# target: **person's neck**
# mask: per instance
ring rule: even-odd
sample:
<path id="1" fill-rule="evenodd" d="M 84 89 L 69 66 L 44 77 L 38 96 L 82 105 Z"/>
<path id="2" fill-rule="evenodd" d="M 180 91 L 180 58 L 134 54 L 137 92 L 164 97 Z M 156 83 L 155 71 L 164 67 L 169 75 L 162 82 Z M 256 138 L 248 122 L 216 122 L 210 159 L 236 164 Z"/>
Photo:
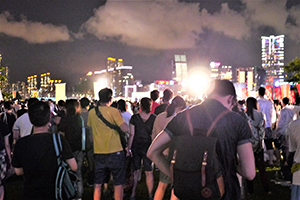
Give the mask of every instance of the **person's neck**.
<path id="1" fill-rule="evenodd" d="M 38 127 L 34 126 L 33 129 L 33 134 L 45 133 L 48 132 L 48 126 L 49 128 L 48 123 L 47 125 L 40 127 Z"/>
<path id="2" fill-rule="evenodd" d="M 99 105 L 100 106 L 110 106 L 110 102 L 104 103 L 100 102 Z"/>

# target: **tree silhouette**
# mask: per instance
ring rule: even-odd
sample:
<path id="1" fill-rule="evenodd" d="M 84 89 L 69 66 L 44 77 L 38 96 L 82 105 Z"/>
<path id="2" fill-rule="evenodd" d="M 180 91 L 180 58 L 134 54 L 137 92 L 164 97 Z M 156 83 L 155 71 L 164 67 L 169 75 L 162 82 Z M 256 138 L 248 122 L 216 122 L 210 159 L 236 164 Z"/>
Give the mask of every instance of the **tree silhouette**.
<path id="1" fill-rule="evenodd" d="M 285 75 L 287 75 L 285 79 L 285 81 L 290 82 L 296 83 L 300 83 L 300 58 L 296 57 L 295 59 L 286 66 L 284 66 L 284 70 L 287 74 Z"/>

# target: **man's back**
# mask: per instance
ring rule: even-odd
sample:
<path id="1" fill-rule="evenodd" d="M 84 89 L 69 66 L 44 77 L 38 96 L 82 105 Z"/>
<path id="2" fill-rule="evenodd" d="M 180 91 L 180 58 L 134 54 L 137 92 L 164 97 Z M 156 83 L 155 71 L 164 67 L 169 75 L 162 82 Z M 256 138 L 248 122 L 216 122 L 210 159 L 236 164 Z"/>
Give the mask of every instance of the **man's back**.
<path id="1" fill-rule="evenodd" d="M 259 110 L 260 111 L 264 113 L 266 117 L 266 128 L 271 127 L 272 127 L 272 124 L 274 121 L 275 120 L 274 117 L 275 112 L 272 101 L 264 98 L 261 98 L 257 100 L 258 104 Z"/>
<path id="2" fill-rule="evenodd" d="M 237 113 L 230 112 L 219 121 L 212 132 L 211 136 L 218 138 L 218 143 L 220 144 L 218 154 L 221 165 L 223 175 L 225 183 L 226 193 L 224 199 L 239 199 L 240 195 L 240 187 L 237 179 L 236 172 L 236 162 L 237 146 L 248 143 L 251 136 L 251 131 L 249 126 L 245 119 L 241 118 Z M 214 120 L 220 113 L 226 109 L 222 104 L 215 100 L 211 99 L 208 99 L 203 103 L 190 109 L 191 120 L 194 128 L 194 134 L 201 132 L 207 132 L 207 131 Z M 189 134 L 189 130 L 186 122 L 183 127 L 181 123 L 186 121 L 185 112 L 182 112 L 177 115 L 167 126 L 165 131 L 170 134 L 171 137 L 180 135 Z"/>
<path id="3" fill-rule="evenodd" d="M 104 124 L 100 118 L 96 115 L 95 109 L 92 109 L 89 113 L 88 120 L 88 124 L 86 124 L 92 128 L 92 129 L 94 144 L 94 153 L 97 154 L 104 154 L 117 152 L 123 150 L 120 140 L 120 137 L 117 131 L 108 127 L 108 126 Z M 121 115 L 117 109 L 112 107 L 106 106 L 98 106 L 99 110 L 105 119 L 109 121 L 109 122 L 118 126 L 119 126 L 124 123 L 124 121 Z"/>

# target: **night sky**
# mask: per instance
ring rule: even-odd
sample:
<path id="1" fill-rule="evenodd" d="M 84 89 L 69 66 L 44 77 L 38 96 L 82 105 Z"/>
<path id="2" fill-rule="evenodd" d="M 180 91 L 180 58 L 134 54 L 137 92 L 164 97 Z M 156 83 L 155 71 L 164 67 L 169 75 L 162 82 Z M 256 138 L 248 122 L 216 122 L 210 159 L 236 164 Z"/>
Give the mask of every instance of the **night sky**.
<path id="1" fill-rule="evenodd" d="M 68 84 L 74 84 L 89 71 L 105 69 L 107 57 L 123 58 L 125 65 L 133 66 L 133 73 L 136 79 L 140 79 L 147 83 L 160 79 L 171 79 L 171 64 L 174 54 L 186 53 L 189 67 L 208 67 L 211 61 L 216 61 L 237 67 L 250 67 L 261 64 L 261 35 L 285 35 L 285 63 L 292 61 L 296 56 L 300 57 L 300 0 L 242 0 L 238 1 L 212 0 L 177 1 L 173 0 L 114 0 L 101 1 L 97 0 L 53 0 L 49 1 L 33 0 L 0 0 L 0 54 L 2 54 L 2 65 L 9 66 L 11 70 L 10 77 L 11 82 L 26 81 L 27 77 L 35 74 L 39 75 L 45 72 L 51 72 L 51 79 L 60 79 Z"/>

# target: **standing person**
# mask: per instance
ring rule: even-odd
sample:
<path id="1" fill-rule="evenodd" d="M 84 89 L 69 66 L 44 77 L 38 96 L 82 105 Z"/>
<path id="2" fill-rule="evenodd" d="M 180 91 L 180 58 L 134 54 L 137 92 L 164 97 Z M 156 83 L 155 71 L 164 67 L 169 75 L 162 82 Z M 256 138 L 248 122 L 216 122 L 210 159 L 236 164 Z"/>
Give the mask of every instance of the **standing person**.
<path id="1" fill-rule="evenodd" d="M 167 107 L 170 103 L 171 99 L 173 98 L 173 94 L 174 94 L 172 90 L 168 89 L 165 89 L 163 93 L 163 103 L 155 108 L 154 114 L 157 115 L 165 111 Z"/>
<path id="2" fill-rule="evenodd" d="M 176 115 L 179 112 L 185 109 L 186 107 L 186 103 L 182 97 L 180 96 L 175 96 L 171 103 L 167 108 L 166 111 L 158 115 L 155 120 L 152 132 L 152 137 L 153 141 L 154 139 L 165 127 Z M 170 178 L 162 172 L 160 172 L 158 187 L 157 188 L 154 196 L 154 200 L 162 200 L 164 196 L 166 188 L 171 182 Z M 169 149 L 166 149 L 163 153 L 167 159 L 169 153 Z M 172 189 L 171 200 L 177 200 L 177 197 L 173 194 L 173 190 Z"/>
<path id="3" fill-rule="evenodd" d="M 81 116 L 84 121 L 84 124 L 86 136 L 86 140 L 85 153 L 87 158 L 88 164 L 87 183 L 88 186 L 93 186 L 94 172 L 94 160 L 93 141 L 92 131 L 91 129 L 88 125 L 87 127 L 89 109 L 90 105 L 90 101 L 88 98 L 84 97 L 80 99 L 81 111 Z"/>
<path id="4" fill-rule="evenodd" d="M 281 164 L 281 170 L 283 174 L 284 178 L 290 181 L 292 180 L 292 175 L 290 171 L 290 167 L 289 167 L 287 162 L 289 154 L 289 142 L 287 134 L 287 128 L 290 122 L 291 122 L 296 118 L 295 114 L 293 110 L 289 105 L 289 99 L 286 97 L 282 99 L 282 108 L 279 114 L 279 115 L 276 126 L 274 143 L 276 147 L 277 148 L 282 150 L 283 163 L 278 162 L 280 163 L 277 164 Z"/>
<path id="5" fill-rule="evenodd" d="M 62 134 L 69 143 L 74 156 L 77 163 L 78 168 L 77 166 L 76 174 L 78 178 L 78 184 L 77 182 L 78 187 L 77 198 L 81 198 L 83 193 L 83 181 L 81 171 L 83 158 L 82 143 L 82 119 L 80 116 L 80 111 L 81 111 L 79 102 L 75 99 L 68 99 L 65 104 L 66 108 L 66 116 L 62 118 L 61 119 L 59 124 L 58 125 L 58 133 Z"/>
<path id="6" fill-rule="evenodd" d="M 14 140 L 18 140 L 20 138 L 31 134 L 33 127 L 33 126 L 30 121 L 28 113 L 24 113 L 23 115 L 18 118 L 17 119 L 14 124 L 13 129 L 13 134 Z M 38 99 L 36 98 L 30 98 L 28 101 L 28 107 L 32 105 L 34 103 L 38 101 Z"/>
<path id="7" fill-rule="evenodd" d="M 143 166 L 146 176 L 146 183 L 148 190 L 149 200 L 153 198 L 153 189 L 154 181 L 152 165 L 152 161 L 148 158 L 146 156 L 147 151 L 152 141 L 151 137 L 154 121 L 156 117 L 155 115 L 150 113 L 151 109 L 151 99 L 146 97 L 141 99 L 141 112 L 135 114 L 131 117 L 130 124 L 130 136 L 128 144 L 129 152 L 132 152 L 132 159 L 134 171 L 134 182 L 132 190 L 131 199 L 135 199 L 135 195 L 136 189 L 138 183 L 141 167 L 141 161 L 143 161 Z"/>
<path id="8" fill-rule="evenodd" d="M 10 132 L 9 139 L 10 148 L 11 146 L 12 148 L 13 138 L 13 126 L 16 120 L 16 117 L 12 112 L 11 102 L 10 101 L 6 101 L 5 103 L 4 101 L 4 111 L 1 115 L 1 121 L 3 121 L 6 125 L 7 123 Z"/>
<path id="9" fill-rule="evenodd" d="M 129 122 L 132 116 L 132 113 L 128 112 L 127 109 L 128 109 L 126 104 L 125 100 L 121 99 L 117 102 L 117 107 L 121 114 L 126 124 L 129 126 Z"/>
<path id="10" fill-rule="evenodd" d="M 258 91 L 259 97 L 257 101 L 258 103 L 258 110 L 265 114 L 266 118 L 265 133 L 265 140 L 264 140 L 268 154 L 269 160 L 269 165 L 272 166 L 273 166 L 273 157 L 274 153 L 273 144 L 272 146 L 273 141 L 272 124 L 276 122 L 276 113 L 272 102 L 270 99 L 266 99 L 265 96 L 266 89 L 264 87 L 260 87 Z M 279 151 L 276 150 L 276 156 L 280 155 L 279 154 Z M 277 160 L 277 161 L 281 158 L 277 157 Z"/>
<path id="11" fill-rule="evenodd" d="M 0 171 L 0 200 L 3 200 L 4 198 L 4 180 L 11 162 L 11 148 L 9 143 L 9 139 L 10 131 L 8 126 L 4 122 L 0 121 L 0 165 L 4 167 L 4 166 L 8 166 L 2 171 Z"/>
<path id="12" fill-rule="evenodd" d="M 266 194 L 272 194 L 269 190 L 269 183 L 267 173 L 265 169 L 264 158 L 264 150 L 263 150 L 265 123 L 265 117 L 263 113 L 257 110 L 257 101 L 254 97 L 249 97 L 246 101 L 246 113 L 248 118 L 250 122 L 253 133 L 252 145 L 253 147 L 254 154 L 256 167 L 258 168 L 261 182 L 263 185 L 264 192 L 268 193 Z M 254 193 L 254 189 L 253 185 L 254 181 L 251 181 L 247 180 L 247 182 L 248 194 L 252 194 Z"/>
<path id="13" fill-rule="evenodd" d="M 94 143 L 95 165 L 95 172 L 94 195 L 94 200 L 100 200 L 101 196 L 101 189 L 103 184 L 108 182 L 111 174 L 112 174 L 114 187 L 114 196 L 115 200 L 123 200 L 123 185 L 125 182 L 125 153 L 122 146 L 119 133 L 115 130 L 109 127 L 97 116 L 95 108 L 90 110 L 88 118 L 88 124 L 92 129 Z M 124 121 L 120 113 L 117 109 L 110 106 L 112 99 L 112 90 L 108 88 L 104 88 L 99 91 L 99 105 L 96 107 L 107 121 L 108 121 L 112 124 L 119 126 L 122 131 L 128 133 L 128 126 Z"/>
<path id="14" fill-rule="evenodd" d="M 292 169 L 293 176 L 292 177 L 292 183 L 291 196 L 291 200 L 299 200 L 300 198 L 300 151 L 300 136 L 299 132 L 300 128 L 300 118 L 297 119 L 289 124 L 287 129 L 287 133 L 289 140 L 289 152 L 294 152 L 293 163 L 294 163 Z"/>
<path id="15" fill-rule="evenodd" d="M 213 89 L 206 100 L 201 104 L 193 107 L 178 114 L 170 121 L 166 127 L 153 142 L 148 151 L 147 155 L 157 166 L 160 170 L 170 177 L 171 177 L 170 163 L 164 157 L 163 152 L 169 145 L 169 143 L 173 141 L 173 137 L 183 136 L 190 133 L 188 124 L 186 117 L 186 111 L 190 113 L 191 122 L 195 132 L 194 134 L 197 134 L 197 130 L 208 130 L 215 118 L 221 113 L 227 111 L 228 113 L 223 116 L 214 127 L 213 131 L 211 132 L 210 137 L 215 137 L 218 141 L 219 147 L 217 152 L 225 185 L 225 193 L 222 199 L 229 200 L 236 199 L 234 200 L 240 199 L 240 186 L 237 177 L 237 172 L 244 177 L 251 180 L 255 177 L 255 170 L 254 157 L 252 147 L 250 140 L 251 136 L 251 130 L 246 120 L 238 114 L 234 112 L 228 112 L 228 110 L 231 110 L 236 103 L 236 93 L 233 84 L 227 80 L 215 80 Z M 201 191 L 197 189 L 195 199 L 200 195 Z M 235 164 L 238 159 L 238 165 Z"/>
<path id="16" fill-rule="evenodd" d="M 48 104 L 40 101 L 30 105 L 28 112 L 30 120 L 34 127 L 33 130 L 33 134 L 19 139 L 15 146 L 12 162 L 12 166 L 15 167 L 15 171 L 17 175 L 24 175 L 24 187 L 23 200 L 32 200 L 36 199 L 51 200 L 55 199 L 55 183 L 58 167 L 56 155 L 52 135 L 48 131 L 50 119 L 50 108 Z M 72 153 L 70 146 L 63 136 L 61 137 L 62 145 L 62 155 L 70 167 L 71 171 L 76 171 L 77 167 L 76 161 Z"/>
<path id="17" fill-rule="evenodd" d="M 160 104 L 157 102 L 156 101 L 159 97 L 159 91 L 157 90 L 153 90 L 152 92 L 151 90 L 150 97 L 152 101 L 151 111 L 150 113 L 154 114 L 154 112 L 157 106 L 158 107 Z"/>

